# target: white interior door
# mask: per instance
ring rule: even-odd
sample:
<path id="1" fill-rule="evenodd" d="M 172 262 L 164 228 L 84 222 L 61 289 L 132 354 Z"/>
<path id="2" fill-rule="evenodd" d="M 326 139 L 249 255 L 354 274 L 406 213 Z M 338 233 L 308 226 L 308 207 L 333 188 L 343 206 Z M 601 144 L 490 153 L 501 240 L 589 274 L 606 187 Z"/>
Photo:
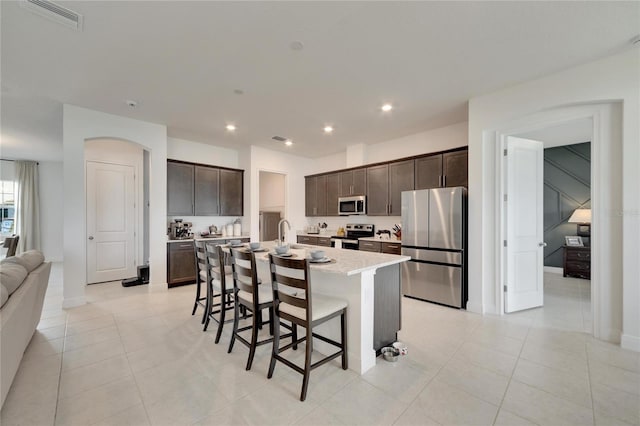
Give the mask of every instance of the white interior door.
<path id="1" fill-rule="evenodd" d="M 87 161 L 87 184 L 86 188 L 87 214 L 87 282 L 92 283 L 111 281 L 132 277 L 136 275 L 135 234 L 135 202 L 134 167 L 130 166 Z"/>
<path id="2" fill-rule="evenodd" d="M 505 206 L 506 210 L 506 231 L 505 312 L 513 312 L 543 305 L 543 250 L 544 246 L 543 237 L 543 142 L 508 136 L 506 142 L 507 154 L 505 158 L 507 173 Z"/>

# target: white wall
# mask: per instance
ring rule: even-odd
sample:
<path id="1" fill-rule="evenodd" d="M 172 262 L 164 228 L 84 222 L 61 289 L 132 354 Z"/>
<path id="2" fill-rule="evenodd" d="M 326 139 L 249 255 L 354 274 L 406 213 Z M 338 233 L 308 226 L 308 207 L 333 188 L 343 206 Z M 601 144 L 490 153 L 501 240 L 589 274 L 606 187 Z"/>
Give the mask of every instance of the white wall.
<path id="1" fill-rule="evenodd" d="M 65 199 L 63 188 L 63 162 L 39 161 L 39 167 L 40 220 L 41 240 L 41 249 L 44 255 L 47 260 L 59 262 L 63 260 L 63 211 Z"/>
<path id="2" fill-rule="evenodd" d="M 112 115 L 70 105 L 64 105 L 63 109 L 64 203 L 64 270 L 63 307 L 70 307 L 85 303 L 86 272 L 86 250 L 85 231 L 86 227 L 85 208 L 85 175 L 84 162 L 85 140 L 97 138 L 107 138 L 120 139 L 139 144 L 150 153 L 150 187 L 149 196 L 151 213 L 149 226 L 150 234 L 150 290 L 166 289 L 166 175 L 167 141 L 165 126 Z"/>
<path id="3" fill-rule="evenodd" d="M 467 146 L 468 142 L 468 122 L 460 122 L 452 125 L 431 130 L 367 146 L 366 151 L 366 162 L 371 163 L 382 162 L 395 159 Z"/>
<path id="4" fill-rule="evenodd" d="M 285 202 L 285 193 L 284 189 L 285 185 L 285 175 L 276 173 L 261 171 L 259 174 L 259 211 L 274 211 L 279 212 L 284 216 Z"/>
<path id="5" fill-rule="evenodd" d="M 295 230 L 304 228 L 306 224 L 304 199 L 305 187 L 304 176 L 309 173 L 313 160 L 262 148 L 252 145 L 249 155 L 250 167 L 249 179 L 245 186 L 245 194 L 250 194 L 249 209 L 245 208 L 245 214 L 250 214 L 249 221 L 251 239 L 257 240 L 259 236 L 259 192 L 260 188 L 259 179 L 259 171 L 267 171 L 286 175 L 285 182 L 285 203 L 286 207 L 283 217 L 290 222 L 292 229 L 286 232 L 287 241 L 296 242 Z"/>
<path id="6" fill-rule="evenodd" d="M 640 194 L 637 187 L 640 180 L 640 131 L 638 123 L 640 98 L 640 55 L 637 48 L 610 57 L 470 100 L 469 105 L 469 203 L 470 219 L 469 228 L 470 264 L 469 277 L 480 277 L 469 281 L 469 309 L 490 312 L 495 295 L 495 280 L 498 275 L 495 248 L 496 186 L 494 173 L 496 165 L 495 144 L 484 142 L 484 135 L 502 127 L 516 118 L 563 106 L 586 105 L 598 102 L 620 101 L 622 105 L 622 211 L 614 211 L 615 207 L 604 207 L 601 213 L 613 221 L 621 219 L 625 237 L 614 242 L 622 247 L 623 267 L 622 290 L 622 316 L 622 346 L 640 351 L 640 263 L 637 258 L 640 248 Z"/>
<path id="7" fill-rule="evenodd" d="M 208 144 L 173 138 L 167 138 L 167 158 L 177 160 L 203 164 L 212 165 L 223 167 L 238 168 L 239 151 L 235 150 Z"/>

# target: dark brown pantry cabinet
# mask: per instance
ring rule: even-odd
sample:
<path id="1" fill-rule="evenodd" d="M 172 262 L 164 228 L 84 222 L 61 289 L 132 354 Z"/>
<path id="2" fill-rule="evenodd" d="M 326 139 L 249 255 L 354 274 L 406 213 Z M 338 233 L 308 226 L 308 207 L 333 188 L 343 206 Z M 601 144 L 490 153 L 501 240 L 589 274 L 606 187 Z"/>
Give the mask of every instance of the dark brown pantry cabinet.
<path id="1" fill-rule="evenodd" d="M 241 216 L 243 212 L 243 170 L 231 169 L 172 160 L 167 161 L 167 216 Z"/>

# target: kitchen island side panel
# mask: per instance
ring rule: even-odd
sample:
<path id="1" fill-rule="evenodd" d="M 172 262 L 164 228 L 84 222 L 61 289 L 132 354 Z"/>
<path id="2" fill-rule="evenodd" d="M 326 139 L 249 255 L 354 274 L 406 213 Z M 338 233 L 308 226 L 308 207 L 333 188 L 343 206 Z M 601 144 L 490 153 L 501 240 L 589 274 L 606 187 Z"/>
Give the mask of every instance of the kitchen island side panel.
<path id="1" fill-rule="evenodd" d="M 397 333 L 401 328 L 401 278 L 400 263 L 376 269 L 374 280 L 374 348 L 378 354 L 382 347 L 389 346 L 397 340 Z"/>

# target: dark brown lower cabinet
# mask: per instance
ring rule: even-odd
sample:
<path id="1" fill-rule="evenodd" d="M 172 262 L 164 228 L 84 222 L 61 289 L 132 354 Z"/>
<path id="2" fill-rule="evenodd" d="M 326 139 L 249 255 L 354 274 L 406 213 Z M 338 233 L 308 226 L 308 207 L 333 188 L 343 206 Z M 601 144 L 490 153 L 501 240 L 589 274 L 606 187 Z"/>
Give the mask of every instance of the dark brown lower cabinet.
<path id="1" fill-rule="evenodd" d="M 195 283 L 196 279 L 195 250 L 193 241 L 177 241 L 167 243 L 167 279 L 168 287 L 173 287 L 188 284 Z"/>
<path id="2" fill-rule="evenodd" d="M 318 246 L 331 247 L 331 237 L 310 236 L 304 235 L 297 235 L 297 242 L 300 244 L 316 245 Z"/>
<path id="3" fill-rule="evenodd" d="M 359 243 L 359 250 L 364 251 L 377 252 L 389 254 L 394 254 L 401 255 L 401 246 L 399 242 L 376 241 L 360 240 Z"/>

